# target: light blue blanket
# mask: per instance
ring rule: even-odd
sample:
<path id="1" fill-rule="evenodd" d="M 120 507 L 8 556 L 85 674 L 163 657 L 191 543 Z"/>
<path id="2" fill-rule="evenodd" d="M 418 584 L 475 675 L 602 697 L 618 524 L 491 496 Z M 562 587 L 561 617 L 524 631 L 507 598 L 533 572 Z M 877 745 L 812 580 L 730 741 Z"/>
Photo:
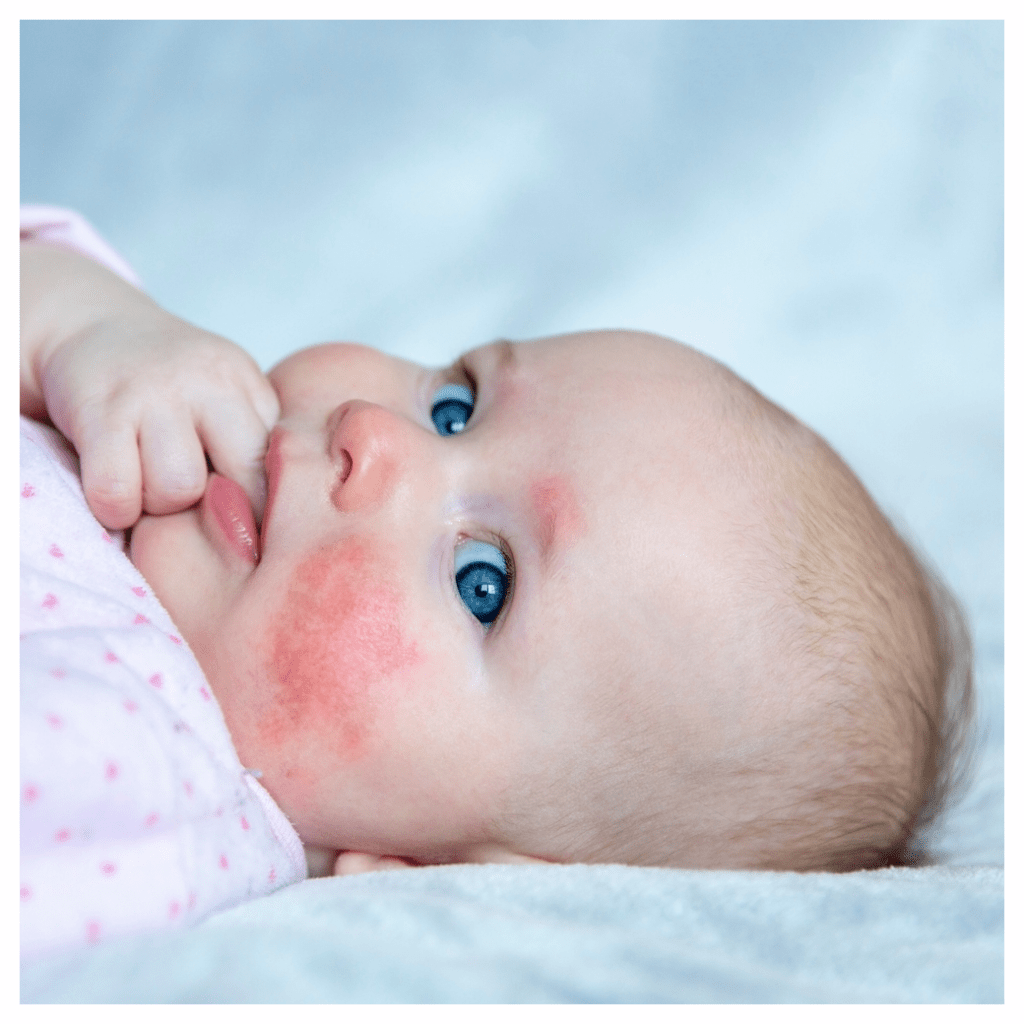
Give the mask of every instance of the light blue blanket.
<path id="1" fill-rule="evenodd" d="M 134 263 L 154 297 L 175 312 L 246 345 L 265 366 L 308 342 L 344 337 L 435 365 L 498 335 L 515 338 L 612 325 L 654 330 L 706 349 L 821 432 L 851 464 L 886 511 L 929 556 L 963 601 L 975 636 L 983 743 L 973 789 L 933 838 L 940 867 L 838 876 L 679 871 L 608 866 L 457 866 L 307 882 L 211 918 L 191 932 L 144 938 L 29 965 L 22 972 L 23 1001 L 639 1001 L 998 1002 L 1003 998 L 1003 645 L 1002 32 L 1001 23 L 222 23 L 26 22 L 22 40 L 22 199 L 79 208 Z"/>
<path id="2" fill-rule="evenodd" d="M 894 869 L 843 876 L 684 871 L 608 866 L 458 866 L 308 881 L 210 919 L 192 932 L 117 944 L 84 957 L 60 957 L 23 973 L 22 999 L 69 1002 L 601 1002 L 998 1002 L 1002 1000 L 1003 872 L 998 868 Z"/>

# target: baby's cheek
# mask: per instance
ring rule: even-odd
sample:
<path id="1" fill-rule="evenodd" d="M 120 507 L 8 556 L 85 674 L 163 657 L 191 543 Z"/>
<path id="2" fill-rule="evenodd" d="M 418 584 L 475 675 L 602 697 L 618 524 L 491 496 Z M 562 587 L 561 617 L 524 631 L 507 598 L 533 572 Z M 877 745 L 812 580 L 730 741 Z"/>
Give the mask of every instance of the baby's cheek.
<path id="1" fill-rule="evenodd" d="M 264 741 L 276 747 L 290 741 L 321 741 L 334 753 L 353 758 L 360 755 L 380 713 L 400 698 L 410 682 L 411 668 L 422 659 L 416 641 L 404 632 L 406 613 L 404 595 L 392 581 L 402 577 L 362 542 L 348 542 L 314 553 L 295 569 L 286 599 L 269 638 L 269 673 L 272 684 L 271 708 L 259 725 Z"/>

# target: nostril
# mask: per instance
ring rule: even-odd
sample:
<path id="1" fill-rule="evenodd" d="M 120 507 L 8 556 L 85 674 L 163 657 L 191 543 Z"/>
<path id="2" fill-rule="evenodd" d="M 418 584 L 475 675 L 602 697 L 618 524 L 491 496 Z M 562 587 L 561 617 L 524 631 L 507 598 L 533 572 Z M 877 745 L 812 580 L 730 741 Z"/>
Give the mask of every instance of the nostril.
<path id="1" fill-rule="evenodd" d="M 343 485 L 347 481 L 352 469 L 352 459 L 348 451 L 343 449 L 340 453 L 341 470 L 340 473 L 340 481 Z"/>

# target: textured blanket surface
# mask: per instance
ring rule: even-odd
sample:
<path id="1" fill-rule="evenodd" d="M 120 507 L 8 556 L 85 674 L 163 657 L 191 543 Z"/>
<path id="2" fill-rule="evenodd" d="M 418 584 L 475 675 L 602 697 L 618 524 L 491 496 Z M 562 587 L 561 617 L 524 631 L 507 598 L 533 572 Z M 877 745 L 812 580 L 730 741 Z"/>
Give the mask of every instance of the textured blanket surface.
<path id="1" fill-rule="evenodd" d="M 84 956 L 56 958 L 23 972 L 23 1001 L 211 1002 L 998 1002 L 1002 1000 L 1003 871 L 998 868 L 893 869 L 842 876 L 688 871 L 610 866 L 525 867 L 462 865 L 346 878 L 310 880 L 216 916 L 191 932 L 118 943 Z"/>

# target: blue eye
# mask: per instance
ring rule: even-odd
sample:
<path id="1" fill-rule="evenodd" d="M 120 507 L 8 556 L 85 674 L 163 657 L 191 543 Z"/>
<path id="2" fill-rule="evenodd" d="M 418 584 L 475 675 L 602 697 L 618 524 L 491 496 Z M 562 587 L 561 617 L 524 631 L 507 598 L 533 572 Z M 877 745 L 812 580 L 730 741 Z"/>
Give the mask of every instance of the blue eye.
<path id="1" fill-rule="evenodd" d="M 446 436 L 461 432 L 468 423 L 474 407 L 474 397 L 472 392 L 467 386 L 459 384 L 449 384 L 441 387 L 434 394 L 431 409 L 431 416 L 439 435 Z"/>
<path id="2" fill-rule="evenodd" d="M 455 549 L 455 577 L 460 596 L 472 614 L 484 625 L 490 625 L 498 616 L 505 602 L 509 587 L 509 573 L 505 558 L 500 549 L 491 544 L 479 541 L 468 541 Z"/>

